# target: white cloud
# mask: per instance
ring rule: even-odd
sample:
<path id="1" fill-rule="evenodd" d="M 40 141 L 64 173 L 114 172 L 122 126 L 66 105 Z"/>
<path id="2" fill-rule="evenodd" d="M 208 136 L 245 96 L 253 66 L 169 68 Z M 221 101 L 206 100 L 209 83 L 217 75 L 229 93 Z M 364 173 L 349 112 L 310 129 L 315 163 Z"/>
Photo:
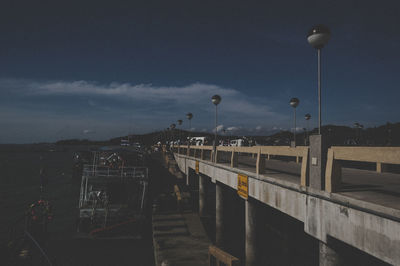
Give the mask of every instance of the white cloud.
<path id="1" fill-rule="evenodd" d="M 287 120 L 287 116 L 273 112 L 264 100 L 250 95 L 237 89 L 225 88 L 211 84 L 195 83 L 184 86 L 155 86 L 151 84 L 140 84 L 118 83 L 102 84 L 86 81 L 38 81 L 22 79 L 0 79 L 0 97 L 13 100 L 4 102 L 0 116 L 5 121 L 9 121 L 10 126 L 4 131 L 0 133 L 0 139 L 4 139 L 5 134 L 11 142 L 17 130 L 22 140 L 23 134 L 32 135 L 23 132 L 28 132 L 32 125 L 41 125 L 35 136 L 28 139 L 52 139 L 80 137 L 84 134 L 93 138 L 105 138 L 131 132 L 134 123 L 134 133 L 142 133 L 165 128 L 178 119 L 184 119 L 184 124 L 180 128 L 187 130 L 188 124 L 185 114 L 191 111 L 194 115 L 190 130 L 194 131 L 212 127 L 214 119 L 215 108 L 211 101 L 211 96 L 215 94 L 221 95 L 222 101 L 218 106 L 218 120 L 241 126 L 226 127 L 221 124 L 217 129 L 219 133 L 225 128 L 227 134 L 236 134 L 248 132 L 248 127 L 254 129 L 260 121 L 265 121 L 266 117 L 271 121 L 279 123 Z M 57 134 L 66 124 L 70 125 L 68 129 Z"/>
<path id="2" fill-rule="evenodd" d="M 217 132 L 220 132 L 224 130 L 224 125 L 218 125 L 216 128 Z M 214 127 L 213 132 L 215 132 L 215 128 Z"/>
<path id="3" fill-rule="evenodd" d="M 94 103 L 94 101 L 89 99 L 88 101 L 88 105 L 92 107 L 98 106 L 97 105 L 95 101 Z"/>
<path id="4" fill-rule="evenodd" d="M 88 129 L 84 129 L 83 132 L 83 134 L 90 134 L 95 133 L 95 131 Z"/>
<path id="5" fill-rule="evenodd" d="M 237 131 L 241 128 L 233 126 L 231 127 L 229 127 L 225 130 L 229 131 L 233 131 L 231 132 L 236 131 Z"/>
<path id="6" fill-rule="evenodd" d="M 296 132 L 303 132 L 304 130 L 304 128 L 302 127 L 296 127 Z M 293 132 L 293 130 L 294 128 L 289 129 Z"/>
<path id="7" fill-rule="evenodd" d="M 195 83 L 188 85 L 179 87 L 175 86 L 155 86 L 151 84 L 143 84 L 117 83 L 115 82 L 105 85 L 87 81 L 39 81 L 0 79 L 0 88 L 5 90 L 9 89 L 15 91 L 17 90 L 28 95 L 64 95 L 77 96 L 110 97 L 114 99 L 131 99 L 135 101 L 153 103 L 173 103 L 197 107 L 207 111 L 212 112 L 211 96 L 215 94 L 221 95 L 222 101 L 218 107 L 220 111 L 226 114 L 231 114 L 250 115 L 254 117 L 263 117 L 270 116 L 279 119 L 282 115 L 275 113 L 265 104 L 260 99 L 252 97 L 236 89 L 228 88 L 224 88 L 216 85 L 200 83 Z M 87 103 L 91 106 L 99 105 L 94 100 L 90 99 Z"/>

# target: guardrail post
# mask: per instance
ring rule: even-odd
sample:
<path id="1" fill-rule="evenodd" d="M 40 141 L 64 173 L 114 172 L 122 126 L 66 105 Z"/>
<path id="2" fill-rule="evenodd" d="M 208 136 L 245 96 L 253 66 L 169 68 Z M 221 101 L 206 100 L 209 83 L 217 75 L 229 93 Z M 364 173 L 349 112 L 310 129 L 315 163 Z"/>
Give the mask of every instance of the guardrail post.
<path id="1" fill-rule="evenodd" d="M 231 167 L 237 167 L 238 165 L 238 155 L 235 151 L 235 149 L 232 150 L 231 159 Z"/>
<path id="2" fill-rule="evenodd" d="M 256 170 L 256 174 L 260 174 L 264 173 L 265 169 L 265 159 L 266 158 L 262 157 L 261 151 L 261 147 L 258 151 L 257 155 Z"/>
<path id="3" fill-rule="evenodd" d="M 204 160 L 204 149 L 201 149 L 200 159 L 203 160 Z"/>
<path id="4" fill-rule="evenodd" d="M 309 148 L 306 148 L 303 153 L 302 159 L 301 172 L 301 186 L 309 186 Z"/>
<path id="5" fill-rule="evenodd" d="M 187 151 L 187 156 L 190 156 L 190 146 L 188 144 Z"/>
<path id="6" fill-rule="evenodd" d="M 325 185 L 325 190 L 328 192 L 334 192 L 338 191 L 341 181 L 341 167 L 339 161 L 335 160 L 334 156 L 334 152 L 332 148 L 328 149 L 328 154 L 326 170 L 325 178 L 326 176 Z"/>
<path id="7" fill-rule="evenodd" d="M 384 164 L 380 162 L 377 162 L 376 165 L 376 172 L 379 173 L 385 172 L 387 168 L 387 165 Z"/>

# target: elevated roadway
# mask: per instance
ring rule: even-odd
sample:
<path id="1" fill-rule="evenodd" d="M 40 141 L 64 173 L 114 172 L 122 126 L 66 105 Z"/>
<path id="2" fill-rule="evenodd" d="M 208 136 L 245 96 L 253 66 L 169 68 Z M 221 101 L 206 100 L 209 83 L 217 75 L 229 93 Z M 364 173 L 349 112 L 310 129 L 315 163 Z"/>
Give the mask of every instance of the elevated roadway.
<path id="1" fill-rule="evenodd" d="M 255 147 L 244 149 L 220 146 L 216 153 L 209 147 L 194 147 L 188 148 L 174 148 L 174 156 L 180 170 L 186 174 L 188 185 L 195 175 L 199 177 L 197 182 L 204 183 L 204 178 L 211 181 L 216 187 L 216 244 L 222 246 L 227 239 L 224 224 L 230 218 L 227 212 L 225 190 L 238 191 L 244 203 L 245 232 L 244 259 L 247 265 L 259 265 L 263 250 L 259 248 L 258 231 L 262 226 L 257 224 L 262 220 L 257 218 L 263 210 L 258 207 L 260 203 L 291 217 L 302 224 L 304 232 L 318 242 L 319 265 L 344 265 L 346 259 L 336 247 L 338 242 L 352 247 L 377 259 L 378 262 L 400 265 L 400 174 L 383 173 L 383 163 L 377 161 L 377 171 L 372 171 L 339 167 L 334 157 L 328 157 L 326 171 L 320 188 L 313 187 L 309 168 L 312 163 L 307 147 L 293 149 L 293 153 L 289 154 L 286 149 L 262 153 L 262 149 Z M 400 150 L 390 150 L 395 155 L 390 160 L 397 161 Z M 208 200 L 200 197 L 200 201 Z M 273 157 L 272 152 L 278 153 Z"/>

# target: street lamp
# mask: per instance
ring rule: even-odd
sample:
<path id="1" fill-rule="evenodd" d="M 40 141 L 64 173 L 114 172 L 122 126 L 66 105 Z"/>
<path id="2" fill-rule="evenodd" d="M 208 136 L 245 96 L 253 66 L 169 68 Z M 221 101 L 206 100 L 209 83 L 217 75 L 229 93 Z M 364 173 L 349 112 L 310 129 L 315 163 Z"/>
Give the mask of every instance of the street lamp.
<path id="1" fill-rule="evenodd" d="M 298 98 L 292 98 L 290 101 L 290 107 L 291 105 L 294 109 L 294 147 L 296 147 L 296 108 L 299 104 L 299 102 L 300 102 Z"/>
<path id="2" fill-rule="evenodd" d="M 170 130 L 169 126 L 167 129 L 166 127 L 166 145 L 170 144 L 169 143 L 169 137 L 170 139 L 169 132 L 169 128 Z"/>
<path id="3" fill-rule="evenodd" d="M 319 104 L 318 113 L 319 117 L 318 124 L 318 133 L 321 134 L 321 126 L 322 122 L 321 111 L 321 50 L 328 42 L 330 38 L 331 34 L 329 28 L 323 25 L 319 25 L 315 26 L 309 31 L 307 36 L 307 40 L 313 48 L 317 49 L 318 59 L 318 106 Z"/>
<path id="4" fill-rule="evenodd" d="M 174 130 L 176 126 L 174 123 L 170 125 L 171 132 L 172 138 L 172 148 L 174 145 Z"/>
<path id="5" fill-rule="evenodd" d="M 179 126 L 182 125 L 183 121 L 184 120 L 179 119 L 178 121 L 177 119 L 177 122 Z M 180 130 L 179 133 L 179 145 L 181 145 L 181 131 L 183 130 Z"/>
<path id="6" fill-rule="evenodd" d="M 216 144 L 217 140 L 217 107 L 218 105 L 221 101 L 221 97 L 219 95 L 215 95 L 211 97 L 212 101 L 212 102 L 215 106 L 215 132 L 214 145 L 213 149 L 214 147 L 214 153 L 215 155 L 215 151 L 217 143 Z"/>
<path id="7" fill-rule="evenodd" d="M 188 144 L 190 144 L 190 137 L 191 123 L 191 119 L 193 118 L 193 114 L 189 112 L 189 113 L 186 114 L 186 116 L 189 121 L 189 137 Z"/>
<path id="8" fill-rule="evenodd" d="M 357 122 L 355 122 L 354 125 L 355 129 L 356 128 L 358 136 L 357 137 L 358 144 L 360 145 L 361 141 L 361 131 L 364 127 L 363 125 Z"/>
<path id="9" fill-rule="evenodd" d="M 306 138 L 307 140 L 307 136 L 309 131 L 309 121 L 311 118 L 311 116 L 308 112 L 305 116 L 305 120 L 307 121 L 307 125 Z"/>

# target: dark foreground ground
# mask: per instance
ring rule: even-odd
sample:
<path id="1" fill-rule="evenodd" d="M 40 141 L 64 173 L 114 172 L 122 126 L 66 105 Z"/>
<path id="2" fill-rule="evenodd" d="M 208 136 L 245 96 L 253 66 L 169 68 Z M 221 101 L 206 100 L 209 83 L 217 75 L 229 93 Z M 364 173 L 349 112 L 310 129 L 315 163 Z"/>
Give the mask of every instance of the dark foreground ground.
<path id="1" fill-rule="evenodd" d="M 151 236 L 151 211 L 152 193 L 150 193 L 148 213 L 148 220 L 143 230 L 141 239 L 98 240 L 77 238 L 76 229 L 77 210 L 79 196 L 80 182 L 72 179 L 73 155 L 75 151 L 84 150 L 89 147 L 68 146 L 55 148 L 45 145 L 0 145 L 0 244 L 3 248 L 8 242 L 10 228 L 16 225 L 17 230 L 22 227 L 22 223 L 16 223 L 23 215 L 28 206 L 40 198 L 40 182 L 39 173 L 40 165 L 43 164 L 46 168 L 49 181 L 47 188 L 47 193 L 43 196 L 52 203 L 54 210 L 54 218 L 48 228 L 49 234 L 44 248 L 53 265 L 154 265 L 153 250 Z M 160 168 L 152 167 L 150 179 L 160 175 Z M 30 263 L 20 265 L 47 265 L 34 258 Z"/>

